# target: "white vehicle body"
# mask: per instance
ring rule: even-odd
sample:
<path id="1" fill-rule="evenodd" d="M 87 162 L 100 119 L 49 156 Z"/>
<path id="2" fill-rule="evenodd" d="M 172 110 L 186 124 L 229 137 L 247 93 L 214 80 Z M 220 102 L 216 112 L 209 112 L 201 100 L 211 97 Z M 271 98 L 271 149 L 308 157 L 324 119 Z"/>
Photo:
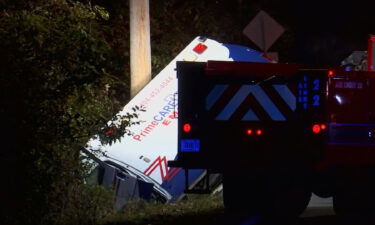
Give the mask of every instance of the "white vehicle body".
<path id="1" fill-rule="evenodd" d="M 98 140 L 93 139 L 89 142 L 89 146 L 94 149 L 100 148 L 106 152 L 107 157 L 100 158 L 102 160 L 117 161 L 130 166 L 133 170 L 135 169 L 150 178 L 150 183 L 154 183 L 171 194 L 173 200 L 177 200 L 183 193 L 185 182 L 182 169 L 176 168 L 168 168 L 167 161 L 174 160 L 177 154 L 177 120 L 178 116 L 177 105 L 177 83 L 175 67 L 177 61 L 205 61 L 209 60 L 224 61 L 244 61 L 267 62 L 260 52 L 242 46 L 234 45 L 226 45 L 210 39 L 197 37 L 183 50 L 156 76 L 127 104 L 119 114 L 123 116 L 127 112 L 132 112 L 132 107 L 137 106 L 143 106 L 146 112 L 140 112 L 138 120 L 143 121 L 138 125 L 133 125 L 128 129 L 134 134 L 130 136 L 125 135 L 121 140 L 111 145 L 102 146 Z M 190 179 L 188 184 L 193 184 L 205 172 L 202 170 L 189 170 Z"/>

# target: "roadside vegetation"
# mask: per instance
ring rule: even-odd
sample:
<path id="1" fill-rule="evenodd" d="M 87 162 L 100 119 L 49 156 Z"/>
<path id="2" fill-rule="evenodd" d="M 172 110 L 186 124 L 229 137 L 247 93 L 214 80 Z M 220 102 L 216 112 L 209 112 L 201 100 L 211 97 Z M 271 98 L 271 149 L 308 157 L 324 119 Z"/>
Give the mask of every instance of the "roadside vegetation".
<path id="1" fill-rule="evenodd" d="M 88 140 L 97 133 L 104 142 L 111 143 L 127 133 L 127 128 L 136 122 L 137 110 L 121 119 L 121 124 L 107 124 L 111 120 L 118 119 L 113 116 L 129 101 L 129 38 L 128 1 L 82 0 L 0 0 L 0 115 L 2 123 L 0 138 L 2 143 L 0 154 L 0 170 L 4 176 L 4 181 L 0 187 L 0 219 L 3 224 L 54 224 L 58 225 L 71 224 L 97 224 L 109 215 L 114 220 L 123 220 L 135 224 L 137 219 L 145 221 L 131 213 L 138 210 L 145 215 L 145 209 L 156 217 L 165 215 L 176 216 L 197 210 L 221 210 L 220 199 L 201 198 L 196 199 L 197 205 L 187 201 L 160 207 L 154 204 L 131 204 L 120 214 L 114 212 L 111 192 L 99 187 L 85 185 L 84 180 L 90 165 L 84 163 L 82 151 Z M 242 30 L 260 8 L 250 0 L 236 1 L 167 0 L 169 1 L 150 1 L 152 53 L 153 75 L 157 74 L 173 58 L 196 36 L 203 35 L 224 42 L 252 46 L 251 42 L 242 34 Z M 151 213 L 158 208 L 168 211 Z M 288 43 L 288 37 L 280 43 Z"/>
<path id="2" fill-rule="evenodd" d="M 13 1 L 0 2 L 0 88 L 1 94 L 0 109 L 2 125 L 1 137 L 2 142 L 0 163 L 6 182 L 1 184 L 1 216 L 3 224 L 62 224 L 91 223 L 101 217 L 105 208 L 103 195 L 106 191 L 96 187 L 87 186 L 83 182 L 88 166 L 83 161 L 81 152 L 90 137 L 97 133 L 105 133 L 107 123 L 114 115 L 128 98 L 127 91 L 128 84 L 124 76 L 123 64 L 116 60 L 121 57 L 110 41 L 109 26 L 105 25 L 108 14 L 103 8 L 68 0 L 47 0 L 25 1 L 17 0 Z M 120 126 L 124 132 L 134 115 L 129 115 Z"/>
<path id="3" fill-rule="evenodd" d="M 224 211 L 221 194 L 215 195 L 189 195 L 188 198 L 179 202 L 167 204 L 140 201 L 142 202 L 132 202 L 127 204 L 123 210 L 105 218 L 102 222 L 103 225 L 144 225 L 148 224 L 153 225 L 168 225 L 177 224 L 181 225 L 202 224 L 219 224 L 219 215 L 223 215 Z"/>

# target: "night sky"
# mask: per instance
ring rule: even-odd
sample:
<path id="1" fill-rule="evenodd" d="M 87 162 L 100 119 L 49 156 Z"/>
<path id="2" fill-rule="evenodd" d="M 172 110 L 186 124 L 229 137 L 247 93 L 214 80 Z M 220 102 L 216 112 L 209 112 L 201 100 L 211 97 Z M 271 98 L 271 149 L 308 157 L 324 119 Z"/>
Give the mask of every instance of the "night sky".
<path id="1" fill-rule="evenodd" d="M 362 0 L 354 1 L 316 0 L 312 1 L 308 0 L 295 0 L 289 2 L 293 3 L 292 8 L 293 13 L 289 15 L 295 17 L 296 35 L 297 43 L 295 51 L 295 60 L 304 63 L 314 63 L 334 65 L 338 64 L 354 50 L 367 50 L 367 42 L 369 34 L 375 34 L 375 1 L 366 1 Z"/>
<path id="2" fill-rule="evenodd" d="M 294 62 L 333 65 L 338 65 L 352 52 L 356 50 L 362 51 L 367 49 L 368 34 L 375 34 L 375 0 L 359 0 L 355 1 L 341 0 L 260 0 L 243 0 L 240 2 L 256 5 L 256 7 L 269 13 L 284 27 L 293 31 L 294 40 L 291 51 L 288 58 Z"/>

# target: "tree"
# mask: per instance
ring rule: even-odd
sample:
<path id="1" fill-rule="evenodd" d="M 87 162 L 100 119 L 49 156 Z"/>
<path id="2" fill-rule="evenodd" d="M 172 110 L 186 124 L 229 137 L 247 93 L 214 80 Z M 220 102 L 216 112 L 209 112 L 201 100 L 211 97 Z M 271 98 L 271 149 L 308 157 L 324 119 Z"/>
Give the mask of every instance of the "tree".
<path id="1" fill-rule="evenodd" d="M 115 141 L 127 132 L 127 128 L 136 114 L 130 114 L 119 124 L 107 123 L 129 99 L 129 40 L 128 1 L 82 0 L 0 0 L 0 113 L 2 120 L 1 138 L 2 142 L 0 159 L 1 171 L 6 177 L 7 183 L 0 188 L 3 223 L 17 222 L 21 224 L 62 223 L 92 223 L 106 212 L 97 202 L 102 200 L 99 196 L 96 201 L 91 201 L 97 192 L 83 184 L 84 166 L 81 162 L 81 150 L 92 136 L 97 133 L 108 143 Z M 172 59 L 196 36 L 202 35 L 224 42 L 252 46 L 251 42 L 242 35 L 242 30 L 258 10 L 249 0 L 237 1 L 224 0 L 200 1 L 169 0 L 171 1 L 150 1 L 153 74 L 157 74 Z"/>
<path id="2" fill-rule="evenodd" d="M 97 212 L 99 205 L 92 201 L 94 191 L 83 184 L 84 172 L 80 151 L 94 134 L 108 129 L 107 123 L 125 102 L 121 101 L 129 97 L 124 90 L 119 98 L 118 86 L 127 90 L 128 84 L 120 79 L 123 75 L 118 68 L 124 66 L 114 59 L 119 55 L 110 44 L 111 36 L 106 23 L 109 14 L 101 7 L 69 0 L 55 0 L 49 1 L 41 0 L 39 1 L 19 1 L 1 3 L 0 28 L 0 85 L 1 95 L 0 112 L 3 123 L 1 137 L 3 142 L 0 161 L 2 172 L 7 178 L 8 183 L 1 186 L 2 222 L 9 224 L 15 223 L 24 224 L 56 223 L 54 224 L 88 223 L 96 220 L 102 214 Z M 119 126 L 120 134 L 126 132 L 126 127 L 131 124 L 131 119 L 137 114 L 128 114 Z"/>

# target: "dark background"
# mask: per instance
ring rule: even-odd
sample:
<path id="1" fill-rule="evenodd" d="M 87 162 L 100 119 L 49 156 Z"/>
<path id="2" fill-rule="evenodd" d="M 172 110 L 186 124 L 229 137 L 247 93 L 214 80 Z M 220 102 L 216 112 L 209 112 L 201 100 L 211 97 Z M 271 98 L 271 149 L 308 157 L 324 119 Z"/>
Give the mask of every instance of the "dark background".
<path id="1" fill-rule="evenodd" d="M 303 63 L 315 63 L 322 64 L 337 65 L 353 51 L 358 50 L 367 50 L 367 42 L 369 34 L 375 34 L 375 14 L 374 10 L 375 1 L 365 1 L 361 0 L 357 1 L 312 0 L 295 0 L 289 2 L 294 4 L 294 13 L 290 14 L 295 16 L 296 46 L 294 55 L 295 61 Z"/>
<path id="2" fill-rule="evenodd" d="M 227 11 L 235 5 L 243 10 L 234 11 L 233 16 L 234 18 L 236 13 L 249 14 L 248 22 L 256 15 L 257 11 L 262 10 L 266 12 L 285 28 L 285 32 L 268 50 L 278 52 L 280 61 L 289 62 L 307 63 L 333 65 L 337 65 L 354 51 L 363 51 L 367 50 L 367 42 L 369 34 L 375 34 L 375 1 L 365 0 L 350 1 L 326 0 L 220 0 L 215 0 L 220 7 Z M 260 50 L 257 46 L 250 42 L 250 47 Z"/>
<path id="3" fill-rule="evenodd" d="M 361 51 L 367 50 L 367 43 L 369 34 L 375 34 L 375 1 L 363 0 L 354 1 L 322 0 L 263 0 L 253 1 L 241 0 L 242 7 L 246 4 L 252 4 L 253 9 L 263 10 L 273 17 L 277 21 L 286 28 L 286 32 L 274 43 L 270 50 L 279 52 L 280 60 L 302 63 L 324 64 L 331 65 L 339 65 L 341 61 L 351 54 L 351 52 L 356 50 Z M 285 35 L 289 35 L 288 40 L 283 42 Z"/>

